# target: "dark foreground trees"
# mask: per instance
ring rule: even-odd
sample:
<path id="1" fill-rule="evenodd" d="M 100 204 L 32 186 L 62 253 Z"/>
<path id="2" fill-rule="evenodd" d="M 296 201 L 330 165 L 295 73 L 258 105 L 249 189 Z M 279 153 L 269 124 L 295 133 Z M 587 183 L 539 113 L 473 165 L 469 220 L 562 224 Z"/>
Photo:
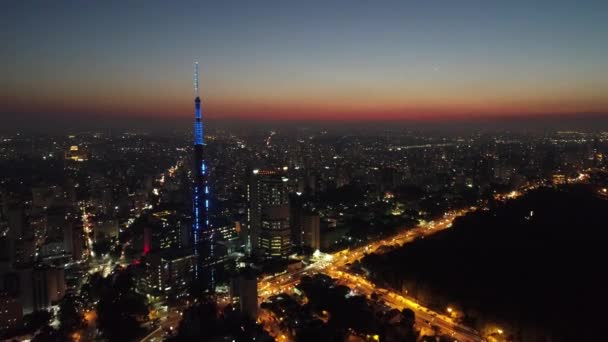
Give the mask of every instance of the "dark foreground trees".
<path id="1" fill-rule="evenodd" d="M 590 186 L 563 186 L 558 188 L 543 188 L 503 204 L 473 213 L 454 221 L 452 228 L 382 255 L 368 255 L 362 263 L 372 274 L 376 281 L 389 284 L 395 289 L 405 291 L 436 311 L 444 311 L 448 305 L 454 304 L 462 309 L 464 322 L 480 330 L 489 324 L 500 325 L 507 333 L 518 334 L 524 339 L 540 336 L 556 341 L 575 341 L 592 340 L 601 333 L 603 315 L 591 314 L 605 309 L 605 248 L 608 242 L 605 232 L 608 220 L 608 202 Z M 571 311 L 585 313 L 571 315 Z"/>
<path id="2" fill-rule="evenodd" d="M 102 288 L 100 297 L 97 307 L 98 326 L 103 336 L 110 341 L 130 341 L 143 334 L 144 330 L 141 325 L 147 321 L 149 312 L 146 298 L 135 291 L 132 275 L 127 271 L 123 271 L 115 274 L 111 283 L 108 288 Z"/>
<path id="3" fill-rule="evenodd" d="M 215 303 L 211 301 L 206 301 L 195 305 L 185 310 L 176 335 L 168 339 L 169 342 L 196 341 L 223 341 L 225 340 L 242 342 L 247 341 L 274 341 L 262 328 L 253 321 L 242 315 L 238 309 L 230 305 L 226 307 L 223 311 L 219 311 Z"/>

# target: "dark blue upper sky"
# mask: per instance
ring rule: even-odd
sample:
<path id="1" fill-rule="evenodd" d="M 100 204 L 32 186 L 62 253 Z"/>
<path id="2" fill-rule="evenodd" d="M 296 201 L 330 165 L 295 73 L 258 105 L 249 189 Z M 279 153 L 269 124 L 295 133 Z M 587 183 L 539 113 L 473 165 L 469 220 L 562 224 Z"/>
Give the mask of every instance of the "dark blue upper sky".
<path id="1" fill-rule="evenodd" d="M 3 72 L 0 93 L 4 111 L 66 113 L 150 114 L 190 116 L 192 61 L 198 59 L 201 65 L 201 87 L 211 117 L 321 118 L 356 119 L 371 117 L 404 118 L 481 115 L 605 112 L 608 107 L 608 1 L 199 1 L 5 1 L 0 2 L 0 36 L 4 44 L 0 58 Z"/>

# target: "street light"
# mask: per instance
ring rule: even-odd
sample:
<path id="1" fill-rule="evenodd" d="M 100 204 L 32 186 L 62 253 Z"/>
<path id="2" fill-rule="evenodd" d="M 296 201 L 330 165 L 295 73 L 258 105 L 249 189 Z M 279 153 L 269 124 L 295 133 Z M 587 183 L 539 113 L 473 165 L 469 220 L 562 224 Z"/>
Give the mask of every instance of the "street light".
<path id="1" fill-rule="evenodd" d="M 448 313 L 452 313 L 453 309 L 451 307 L 447 307 L 447 309 Z"/>

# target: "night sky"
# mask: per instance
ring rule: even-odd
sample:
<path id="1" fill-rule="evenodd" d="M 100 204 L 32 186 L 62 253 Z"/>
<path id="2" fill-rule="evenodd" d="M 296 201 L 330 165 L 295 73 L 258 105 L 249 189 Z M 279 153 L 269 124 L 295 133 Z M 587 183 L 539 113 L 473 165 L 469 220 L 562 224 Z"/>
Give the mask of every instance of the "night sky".
<path id="1" fill-rule="evenodd" d="M 207 119 L 320 120 L 439 120 L 584 113 L 608 114 L 608 0 L 465 1 L 354 1 L 20 1 L 0 1 L 0 36 L 3 46 L 0 55 L 0 111 L 6 123 L 14 117 L 69 118 L 105 117 L 132 118 L 144 116 L 181 119 L 193 117 L 192 64 L 199 59 L 201 93 Z"/>

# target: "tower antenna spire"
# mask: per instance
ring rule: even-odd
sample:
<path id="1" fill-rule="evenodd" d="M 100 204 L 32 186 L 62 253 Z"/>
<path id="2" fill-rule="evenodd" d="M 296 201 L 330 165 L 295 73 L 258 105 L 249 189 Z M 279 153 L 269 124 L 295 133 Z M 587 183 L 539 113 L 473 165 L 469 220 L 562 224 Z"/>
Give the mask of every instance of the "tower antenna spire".
<path id="1" fill-rule="evenodd" d="M 194 86 L 195 96 L 197 97 L 199 96 L 199 92 L 198 75 L 198 61 L 195 61 L 194 66 Z"/>

